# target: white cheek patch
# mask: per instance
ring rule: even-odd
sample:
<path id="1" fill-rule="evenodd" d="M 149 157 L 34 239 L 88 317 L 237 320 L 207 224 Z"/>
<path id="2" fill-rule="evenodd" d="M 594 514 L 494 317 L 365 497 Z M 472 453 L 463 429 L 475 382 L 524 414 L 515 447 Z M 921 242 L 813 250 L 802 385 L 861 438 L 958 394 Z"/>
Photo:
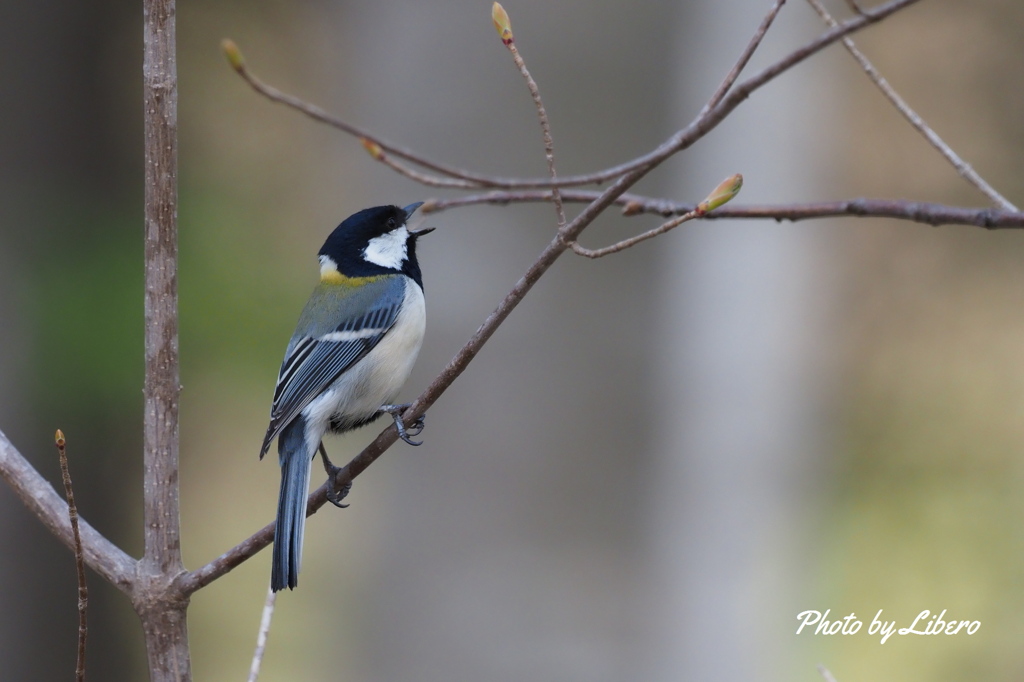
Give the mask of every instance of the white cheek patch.
<path id="1" fill-rule="evenodd" d="M 389 269 L 400 270 L 407 257 L 407 241 L 410 234 L 404 225 L 399 228 L 370 240 L 363 254 L 366 261 L 370 262 Z"/>

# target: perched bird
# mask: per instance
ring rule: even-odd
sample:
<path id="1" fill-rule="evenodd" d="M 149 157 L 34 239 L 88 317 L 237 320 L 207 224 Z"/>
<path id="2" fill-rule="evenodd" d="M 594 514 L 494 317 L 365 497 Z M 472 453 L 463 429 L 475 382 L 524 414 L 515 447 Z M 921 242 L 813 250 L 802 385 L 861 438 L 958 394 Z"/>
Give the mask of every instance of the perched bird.
<path id="1" fill-rule="evenodd" d="M 392 405 L 409 374 L 421 347 L 425 325 L 425 308 L 420 268 L 416 256 L 417 239 L 435 228 L 410 232 L 406 224 L 421 202 L 404 207 L 382 206 L 365 209 L 344 220 L 330 235 L 319 252 L 320 280 L 303 310 L 282 362 L 273 398 L 270 423 L 260 453 L 261 459 L 276 436 L 282 474 L 275 531 L 271 585 L 274 591 L 296 587 L 300 566 L 311 461 L 319 448 L 326 467 L 331 467 L 321 441 L 326 432 L 342 433 L 369 423 L 387 411 L 393 416 L 401 437 L 409 443 L 419 445 L 410 439 L 400 416 L 403 406 Z M 347 489 L 331 499 L 338 506 Z"/>

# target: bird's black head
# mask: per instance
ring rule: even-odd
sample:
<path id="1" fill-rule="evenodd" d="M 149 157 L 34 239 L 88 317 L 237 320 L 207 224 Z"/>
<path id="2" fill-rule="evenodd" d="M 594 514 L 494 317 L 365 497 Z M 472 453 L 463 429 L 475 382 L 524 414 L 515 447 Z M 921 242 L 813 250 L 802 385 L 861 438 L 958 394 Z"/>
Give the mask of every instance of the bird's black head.
<path id="1" fill-rule="evenodd" d="M 329 281 L 339 275 L 346 277 L 362 277 L 401 272 L 412 278 L 422 287 L 422 279 L 415 251 L 416 239 L 434 228 L 428 228 L 413 232 L 408 231 L 406 223 L 421 203 L 401 208 L 394 206 L 382 206 L 365 209 L 354 214 L 342 222 L 330 235 L 319 252 L 322 281 Z"/>

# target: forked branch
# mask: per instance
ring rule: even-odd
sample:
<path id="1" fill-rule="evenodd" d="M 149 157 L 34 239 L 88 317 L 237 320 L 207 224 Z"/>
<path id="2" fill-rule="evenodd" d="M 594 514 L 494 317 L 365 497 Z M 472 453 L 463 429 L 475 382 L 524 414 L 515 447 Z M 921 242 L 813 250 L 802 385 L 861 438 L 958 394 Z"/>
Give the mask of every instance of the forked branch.
<path id="1" fill-rule="evenodd" d="M 998 192 L 948 145 L 899 94 L 879 72 L 866 56 L 856 46 L 851 38 L 843 38 L 843 45 L 866 74 L 901 115 L 957 170 L 958 174 L 984 194 L 997 206 L 1005 211 L 1018 212 L 1018 208 Z M 806 0 L 830 27 L 838 24 L 819 0 Z"/>

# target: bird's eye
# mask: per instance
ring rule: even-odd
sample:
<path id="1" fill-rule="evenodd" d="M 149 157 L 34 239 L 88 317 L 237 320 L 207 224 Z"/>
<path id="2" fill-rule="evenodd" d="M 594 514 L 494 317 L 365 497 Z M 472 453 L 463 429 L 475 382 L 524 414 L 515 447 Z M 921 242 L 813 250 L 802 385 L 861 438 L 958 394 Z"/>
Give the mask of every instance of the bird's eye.
<path id="1" fill-rule="evenodd" d="M 388 231 L 394 230 L 397 227 L 396 222 L 394 218 L 389 218 L 387 221 L 387 225 Z"/>

